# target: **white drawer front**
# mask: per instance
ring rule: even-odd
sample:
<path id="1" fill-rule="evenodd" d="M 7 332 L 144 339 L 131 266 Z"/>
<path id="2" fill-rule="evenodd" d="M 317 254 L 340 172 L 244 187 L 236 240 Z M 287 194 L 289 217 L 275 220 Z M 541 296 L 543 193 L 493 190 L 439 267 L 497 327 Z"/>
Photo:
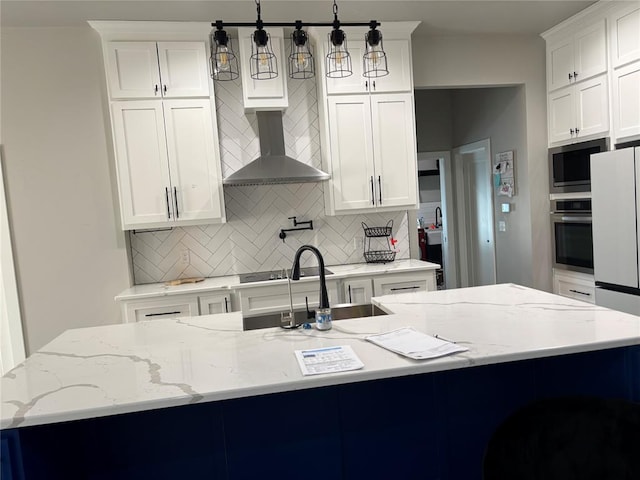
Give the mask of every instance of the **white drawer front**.
<path id="1" fill-rule="evenodd" d="M 244 316 L 261 315 L 261 314 L 288 311 L 290 307 L 288 286 L 285 284 L 283 285 L 249 288 L 238 290 L 239 294 L 241 309 Z M 305 308 L 305 298 L 308 299 L 309 308 L 313 308 L 318 307 L 320 286 L 318 282 L 308 282 L 302 283 L 292 282 L 292 292 L 293 308 L 297 310 Z M 337 282 L 327 282 L 327 288 L 330 304 L 334 304 L 338 302 L 338 293 Z"/>
<path id="2" fill-rule="evenodd" d="M 557 293 L 560 295 L 579 300 L 591 303 L 595 303 L 595 286 L 585 284 L 581 282 L 575 282 L 568 279 L 558 278 L 557 280 Z"/>
<path id="3" fill-rule="evenodd" d="M 199 316 L 198 300 L 196 296 L 182 296 L 177 298 L 162 298 L 131 302 L 127 302 L 124 306 L 124 317 L 126 323 L 159 319 L 174 318 L 189 316 Z"/>

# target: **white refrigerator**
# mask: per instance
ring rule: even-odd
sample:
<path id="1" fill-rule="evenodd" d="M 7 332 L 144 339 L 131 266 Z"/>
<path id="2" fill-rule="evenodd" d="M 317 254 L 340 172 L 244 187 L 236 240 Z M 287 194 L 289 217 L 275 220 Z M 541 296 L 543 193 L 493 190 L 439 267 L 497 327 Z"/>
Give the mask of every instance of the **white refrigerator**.
<path id="1" fill-rule="evenodd" d="M 640 208 L 640 147 L 630 147 L 623 149 L 595 154 L 591 156 L 592 223 L 593 233 L 594 275 L 596 287 L 595 304 L 640 316 L 640 269 L 639 256 L 640 234 L 639 226 Z"/>

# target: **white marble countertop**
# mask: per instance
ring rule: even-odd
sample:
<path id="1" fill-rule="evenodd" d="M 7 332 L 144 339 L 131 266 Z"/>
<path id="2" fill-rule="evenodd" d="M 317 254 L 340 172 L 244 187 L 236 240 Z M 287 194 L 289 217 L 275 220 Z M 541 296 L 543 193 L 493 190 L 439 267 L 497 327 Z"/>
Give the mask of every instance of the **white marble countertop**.
<path id="1" fill-rule="evenodd" d="M 270 281 L 240 284 L 238 275 L 206 278 L 203 282 L 172 286 L 168 286 L 163 283 L 144 284 L 131 287 L 118 294 L 115 298 L 116 301 L 127 301 L 131 300 L 183 294 L 200 294 L 205 292 L 231 289 L 248 288 L 269 285 L 285 284 L 286 280 L 268 280 Z M 370 264 L 364 263 L 360 264 L 330 265 L 326 266 L 333 274 L 327 276 L 327 280 L 338 279 L 357 276 L 374 275 L 388 273 L 402 273 L 414 271 L 426 271 L 439 269 L 438 264 L 412 259 L 404 259 L 385 264 Z M 317 277 L 310 277 L 306 279 L 300 281 L 317 281 Z"/>
<path id="2" fill-rule="evenodd" d="M 1 379 L 0 427 L 5 428 L 44 424 L 204 402 L 452 369 L 640 344 L 640 318 L 589 304 L 511 284 L 431 292 L 404 293 L 375 298 L 374 302 L 393 315 L 335 321 L 331 331 L 267 329 L 241 332 L 241 313 L 235 313 L 67 330 Z M 397 355 L 364 340 L 366 335 L 388 331 L 405 326 L 455 341 L 469 348 L 467 352 L 431 360 L 415 361 Z M 362 370 L 304 377 L 295 359 L 294 350 L 349 344 L 365 365 Z"/>

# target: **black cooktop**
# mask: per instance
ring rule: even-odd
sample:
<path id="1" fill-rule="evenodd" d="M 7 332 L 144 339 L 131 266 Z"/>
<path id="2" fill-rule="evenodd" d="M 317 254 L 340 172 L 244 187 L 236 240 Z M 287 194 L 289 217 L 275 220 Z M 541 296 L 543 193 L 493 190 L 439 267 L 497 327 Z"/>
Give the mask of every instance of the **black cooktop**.
<path id="1" fill-rule="evenodd" d="M 240 283 L 249 283 L 283 279 L 290 275 L 291 269 L 282 269 L 280 270 L 276 270 L 243 274 L 239 274 Z M 317 267 L 304 267 L 300 269 L 300 277 L 319 276 L 319 268 Z M 324 270 L 325 276 L 334 273 L 325 268 Z"/>

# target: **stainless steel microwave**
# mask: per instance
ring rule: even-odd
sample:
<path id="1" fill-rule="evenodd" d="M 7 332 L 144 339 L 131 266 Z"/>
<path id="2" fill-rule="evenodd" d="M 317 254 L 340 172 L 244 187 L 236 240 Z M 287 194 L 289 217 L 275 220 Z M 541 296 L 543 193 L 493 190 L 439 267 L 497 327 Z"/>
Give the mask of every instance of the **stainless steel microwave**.
<path id="1" fill-rule="evenodd" d="M 602 138 L 594 140 L 557 147 L 549 149 L 550 189 L 550 193 L 587 192 L 591 190 L 590 166 L 590 156 L 595 153 L 607 151 L 609 143 L 608 138 Z"/>

